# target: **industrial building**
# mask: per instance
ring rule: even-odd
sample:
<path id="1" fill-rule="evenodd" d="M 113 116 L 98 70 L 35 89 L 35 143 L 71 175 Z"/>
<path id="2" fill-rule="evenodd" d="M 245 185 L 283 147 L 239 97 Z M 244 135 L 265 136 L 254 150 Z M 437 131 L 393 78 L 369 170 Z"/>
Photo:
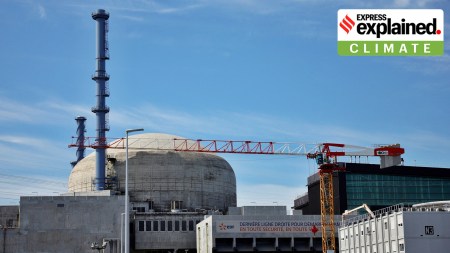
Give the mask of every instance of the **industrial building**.
<path id="1" fill-rule="evenodd" d="M 55 252 L 92 252 L 90 245 L 94 242 L 99 242 L 108 241 L 109 249 L 111 253 L 119 252 L 120 248 L 120 240 L 121 214 L 124 207 L 124 200 L 123 196 L 111 196 L 109 191 L 105 191 L 92 194 L 81 194 L 69 196 L 44 196 L 20 197 L 20 213 L 18 221 L 18 226 L 3 229 L 0 239 L 0 249 L 2 253 Z"/>
<path id="2" fill-rule="evenodd" d="M 348 253 L 352 252 L 365 253 L 398 253 L 447 252 L 449 247 L 450 237 L 450 214 L 449 203 L 447 200 L 444 205 L 437 203 L 415 205 L 411 207 L 407 207 L 402 205 L 397 205 L 378 210 L 374 214 L 374 218 L 368 215 L 364 215 L 345 220 L 343 225 L 339 230 L 340 253 Z"/>
<path id="3" fill-rule="evenodd" d="M 68 182 L 68 192 L 59 196 L 21 196 L 19 207 L 0 207 L 1 234 L 0 239 L 0 253 L 58 252 L 85 253 L 104 248 L 105 252 L 112 253 L 123 252 L 125 238 L 129 238 L 131 253 L 196 252 L 208 253 L 217 252 L 275 252 L 317 252 L 322 249 L 319 195 L 319 178 L 317 174 L 308 178 L 308 194 L 296 200 L 293 215 L 287 215 L 285 206 L 236 206 L 236 178 L 233 170 L 227 161 L 217 155 L 205 152 L 183 152 L 159 149 L 161 140 L 185 139 L 174 135 L 151 133 L 133 135 L 128 143 L 128 131 L 126 148 L 111 148 L 115 144 L 107 142 L 106 133 L 109 129 L 108 116 L 110 109 L 106 104 L 106 98 L 110 96 L 108 85 L 109 77 L 106 71 L 106 62 L 109 58 L 108 31 L 109 12 L 98 10 L 91 15 L 97 25 L 97 40 L 96 70 L 92 78 L 96 82 L 97 102 L 92 111 L 96 116 L 96 141 L 91 146 L 96 151 L 85 157 L 85 117 L 77 117 L 77 141 L 71 146 L 77 148 L 77 160 L 71 163 L 73 167 Z M 401 202 L 414 203 L 435 200 L 450 199 L 450 170 L 430 168 L 398 167 L 380 170 L 376 165 L 348 164 L 346 172 L 335 173 L 335 188 L 336 214 L 342 213 L 345 209 L 365 203 L 378 208 Z M 334 217 L 334 225 L 340 227 L 340 216 Z M 259 143 L 259 151 L 273 150 L 272 144 L 264 150 Z M 200 146 L 195 143 L 186 142 L 187 146 Z"/>
<path id="4" fill-rule="evenodd" d="M 407 166 L 397 166 L 381 169 L 379 165 L 371 164 L 346 163 L 344 171 L 335 172 L 333 176 L 334 186 L 334 206 L 335 214 L 341 214 L 364 203 L 368 205 L 373 211 L 401 203 L 408 205 L 432 201 L 441 201 L 450 199 L 450 169 L 442 168 L 421 167 Z M 315 215 L 320 214 L 320 198 L 319 175 L 316 173 L 309 177 L 307 181 L 308 192 L 295 200 L 293 209 L 297 210 L 301 210 L 303 214 Z"/>
<path id="5" fill-rule="evenodd" d="M 189 250 L 195 250 L 195 225 L 202 220 L 205 214 L 212 213 L 225 213 L 229 207 L 236 207 L 236 181 L 234 172 L 229 164 L 221 157 L 212 154 L 190 153 L 151 150 L 152 145 L 157 145 L 153 140 L 168 140 L 182 137 L 164 134 L 140 134 L 131 137 L 135 140 L 139 138 L 139 142 L 130 142 L 128 158 L 129 174 L 129 187 L 130 203 L 133 214 L 134 233 L 132 235 L 133 239 L 130 245 L 137 250 L 144 250 L 153 249 L 171 251 L 178 249 Z M 73 169 L 69 179 L 69 192 L 94 192 L 95 174 L 95 154 L 93 153 L 77 163 Z M 106 185 L 118 194 L 123 194 L 125 190 L 125 149 L 108 149 L 106 177 L 111 179 L 110 183 Z M 145 150 L 139 148 L 145 146 Z M 123 212 L 124 208 L 118 211 Z"/>
<path id="6" fill-rule="evenodd" d="M 168 140 L 179 137 L 171 135 L 146 133 L 132 136 L 129 146 L 128 163 L 129 167 L 130 221 L 130 252 L 224 252 L 237 250 L 242 252 L 265 251 L 312 252 L 321 250 L 320 215 L 307 216 L 303 215 L 287 215 L 285 206 L 256 206 L 236 207 L 236 179 L 232 168 L 222 157 L 212 154 L 151 150 L 155 140 Z M 0 242 L 6 252 L 18 253 L 33 252 L 93 252 L 90 246 L 94 243 L 100 244 L 107 242 L 105 252 L 115 253 L 122 251 L 124 238 L 124 191 L 125 149 L 108 149 L 105 175 L 110 181 L 104 186 L 111 189 L 99 191 L 95 189 L 95 169 L 96 153 L 92 153 L 76 163 L 69 178 L 69 192 L 59 196 L 28 196 L 20 198 L 20 215 L 18 208 L 11 208 L 9 217 L 19 217 L 15 226 L 4 230 Z M 341 218 L 335 217 L 337 227 Z"/>
<path id="7" fill-rule="evenodd" d="M 196 233 L 195 226 L 208 214 L 223 214 L 231 207 L 236 207 L 236 181 L 234 172 L 229 164 L 221 157 L 211 154 L 190 153 L 144 150 L 129 143 L 129 188 L 131 216 L 131 224 L 130 245 L 134 252 L 175 252 L 179 250 L 186 252 L 196 252 Z M 3 235 L 0 239 L 0 244 L 9 252 L 92 252 L 90 245 L 94 242 L 100 243 L 107 242 L 107 252 L 120 252 L 124 234 L 123 215 L 125 208 L 124 189 L 125 149 L 110 149 L 108 153 L 106 176 L 114 180 L 104 185 L 108 190 L 95 191 L 95 169 L 96 153 L 90 154 L 75 165 L 69 179 L 69 192 L 60 196 L 47 197 L 43 196 L 20 197 L 20 216 L 17 207 L 12 207 L 4 212 L 7 217 L 7 223 L 12 225 L 3 231 Z M 146 140 L 175 138 L 171 135 L 153 134 L 141 134 L 132 137 L 142 140 L 138 144 L 150 148 L 152 143 L 142 144 Z"/>
<path id="8" fill-rule="evenodd" d="M 129 238 L 130 252 L 197 252 L 197 239 L 197 226 L 208 216 L 215 220 L 225 217 L 238 220 L 255 219 L 268 224 L 274 220 L 282 220 L 286 223 L 299 219 L 286 215 L 286 207 L 270 207 L 278 212 L 267 215 L 267 210 L 257 207 L 251 216 L 237 216 L 236 197 L 236 179 L 233 169 L 224 159 L 214 154 L 202 153 L 179 152 L 167 150 L 154 150 L 160 145 L 154 140 L 171 140 L 182 137 L 164 134 L 148 134 L 133 135 L 129 144 L 127 131 L 127 150 L 107 148 L 113 144 L 107 142 L 106 133 L 110 128 L 108 124 L 108 114 L 110 109 L 106 104 L 106 100 L 110 95 L 108 82 L 110 78 L 106 71 L 106 62 L 109 58 L 108 29 L 109 14 L 104 10 L 98 10 L 91 15 L 96 22 L 97 32 L 96 46 L 97 50 L 96 61 L 97 68 L 92 78 L 95 82 L 97 103 L 92 109 L 96 116 L 96 141 L 91 147 L 96 151 L 85 157 L 85 117 L 77 116 L 77 141 L 72 147 L 76 147 L 77 159 L 71 163 L 73 167 L 68 181 L 68 192 L 59 196 L 28 196 L 20 197 L 20 207 L 6 207 L 0 208 L 3 226 L 0 244 L 3 253 L 54 252 L 90 252 L 104 248 L 105 252 L 115 253 L 125 251 L 125 238 Z M 288 223 L 294 230 L 300 227 L 301 231 L 286 233 L 274 245 L 280 249 L 308 251 L 313 245 L 320 249 L 320 242 L 314 243 L 310 234 L 320 236 L 315 229 L 305 232 L 305 226 Z M 260 248 L 264 239 L 254 239 L 248 251 Z M 314 224 L 320 227 L 317 217 L 301 219 L 309 222 L 307 226 Z M 240 230 L 234 237 L 237 241 L 236 249 L 245 250 L 241 246 Z M 245 246 L 249 236 L 259 236 L 255 234 L 243 234 Z M 252 207 L 244 207 L 241 214 L 248 214 Z M 229 212 L 234 212 L 235 216 L 225 216 Z M 125 215 L 126 209 L 131 211 L 129 216 Z M 130 230 L 126 230 L 128 218 Z M 274 240 L 270 234 L 268 240 Z M 126 200 L 127 192 L 130 200 Z"/>
<path id="9" fill-rule="evenodd" d="M 281 251 L 312 252 L 321 250 L 320 215 L 309 216 L 301 215 L 287 215 L 285 206 L 253 207 L 236 207 L 236 180 L 232 167 L 222 158 L 213 154 L 153 150 L 156 140 L 171 140 L 179 137 L 171 135 L 146 133 L 132 136 L 128 154 L 130 209 L 130 247 L 132 252 L 224 252 L 237 250 L 243 252 L 264 251 Z M 17 222 L 18 226 L 4 231 L 0 241 L 6 252 L 20 253 L 31 252 L 92 252 L 91 245 L 95 242 L 99 244 L 107 242 L 105 252 L 115 253 L 122 251 L 124 238 L 124 187 L 126 150 L 122 149 L 108 149 L 105 176 L 108 180 L 105 186 L 106 190 L 95 190 L 96 176 L 95 170 L 96 153 L 90 154 L 76 163 L 69 178 L 69 192 L 60 196 L 40 196 L 20 197 L 20 216 L 18 207 L 9 211 L 15 214 L 10 217 L 19 217 Z M 339 223 L 340 217 L 334 219 Z"/>
<path id="10" fill-rule="evenodd" d="M 322 250 L 321 227 L 321 215 L 301 215 L 295 211 L 293 215 L 286 215 L 286 206 L 245 206 L 243 207 L 231 208 L 228 215 L 212 215 L 208 216 L 201 222 L 197 225 L 197 252 L 201 253 L 224 252 L 319 252 Z M 336 226 L 340 226 L 340 216 L 335 216 Z"/>
<path id="11" fill-rule="evenodd" d="M 159 212 L 182 211 L 194 212 L 200 210 L 217 210 L 224 212 L 228 207 L 236 206 L 236 181 L 234 172 L 229 164 L 219 156 L 211 154 L 150 150 L 158 147 L 154 140 L 168 140 L 181 137 L 165 134 L 158 134 L 146 133 L 132 136 L 132 140 L 140 139 L 139 143 L 130 141 L 129 145 L 128 164 L 130 168 L 128 175 L 129 181 L 130 200 L 137 212 Z M 93 153 L 77 163 L 70 174 L 68 186 L 70 192 L 89 192 L 94 191 L 95 176 L 95 165 L 96 155 Z M 126 153 L 124 149 L 108 149 L 106 168 L 107 188 L 120 193 L 125 193 L 125 158 Z M 138 149 L 143 146 L 146 149 Z"/>
<path id="12" fill-rule="evenodd" d="M 18 226 L 19 214 L 19 207 L 17 206 L 0 206 L 0 228 L 4 229 L 16 227 Z"/>
<path id="13" fill-rule="evenodd" d="M 183 153 L 171 151 L 151 150 L 154 144 L 151 140 L 181 138 L 177 136 L 158 134 L 144 134 L 131 137 L 141 141 L 127 144 L 127 149 L 108 149 L 106 134 L 109 130 L 108 115 L 110 109 L 106 104 L 106 100 L 110 95 L 108 82 L 110 78 L 106 71 L 106 62 L 109 58 L 108 29 L 109 13 L 101 9 L 91 14 L 96 23 L 97 37 L 96 71 L 91 78 L 95 81 L 97 104 L 91 109 L 96 115 L 96 141 L 94 146 L 95 152 L 85 157 L 85 117 L 80 116 L 76 117 L 77 125 L 77 160 L 71 163 L 73 168 L 69 178 L 68 193 L 57 196 L 43 196 L 21 197 L 19 207 L 1 207 L 2 234 L 0 241 L 2 252 L 20 253 L 35 252 L 90 252 L 97 249 L 98 245 L 106 247 L 106 252 L 122 252 L 125 247 L 124 242 L 125 235 L 129 233 L 129 245 L 133 252 L 194 252 L 196 247 L 195 241 L 196 232 L 194 228 L 207 214 L 216 214 L 225 213 L 229 207 L 236 207 L 236 181 L 233 169 L 224 159 L 216 155 L 203 153 Z M 128 195 L 125 194 L 125 172 L 128 167 Z M 125 230 L 128 218 L 130 222 L 130 230 Z M 131 211 L 130 216 L 125 216 L 126 209 Z M 124 198 L 129 195 L 129 202 Z"/>

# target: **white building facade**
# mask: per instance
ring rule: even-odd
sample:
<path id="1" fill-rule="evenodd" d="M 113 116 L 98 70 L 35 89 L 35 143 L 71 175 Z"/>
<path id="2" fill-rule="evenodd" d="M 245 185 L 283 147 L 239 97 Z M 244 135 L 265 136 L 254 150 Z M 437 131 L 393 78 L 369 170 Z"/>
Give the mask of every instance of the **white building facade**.
<path id="1" fill-rule="evenodd" d="M 270 252 L 290 252 L 294 251 L 299 252 L 319 252 L 322 250 L 321 241 L 321 222 L 320 215 L 286 215 L 286 207 L 282 206 L 245 206 L 230 211 L 231 215 L 212 215 L 207 217 L 197 225 L 197 253 L 226 252 L 251 252 L 255 251 Z M 339 225 L 340 216 L 336 216 L 337 225 Z"/>
<path id="2" fill-rule="evenodd" d="M 448 252 L 450 245 L 450 212 L 446 209 L 435 207 L 420 208 L 404 207 L 401 204 L 380 210 L 375 213 L 375 218 L 371 218 L 367 215 L 360 216 L 344 221 L 343 225 L 339 230 L 339 252 L 344 253 L 412 253 L 435 252 Z"/>

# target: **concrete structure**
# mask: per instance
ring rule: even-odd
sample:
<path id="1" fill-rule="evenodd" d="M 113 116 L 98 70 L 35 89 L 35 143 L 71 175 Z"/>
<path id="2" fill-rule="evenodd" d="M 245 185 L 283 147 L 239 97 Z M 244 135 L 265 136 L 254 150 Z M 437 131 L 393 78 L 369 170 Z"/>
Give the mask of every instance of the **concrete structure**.
<path id="1" fill-rule="evenodd" d="M 19 223 L 19 207 L 17 206 L 0 206 L 0 228 L 13 228 L 18 227 Z"/>
<path id="2" fill-rule="evenodd" d="M 163 252 L 196 252 L 196 234 L 195 227 L 204 217 L 204 213 L 192 212 L 173 212 L 171 213 L 136 213 L 134 217 L 135 222 L 134 231 L 134 249 L 144 252 L 148 250 Z"/>
<path id="3" fill-rule="evenodd" d="M 371 218 L 367 215 L 360 216 L 344 221 L 344 226 L 339 229 L 340 253 L 400 253 L 447 252 L 450 245 L 450 211 L 439 207 L 430 206 L 421 208 L 405 207 L 402 205 L 395 205 L 375 212 L 376 218 Z"/>
<path id="4" fill-rule="evenodd" d="M 195 225 L 202 220 L 204 215 L 210 213 L 225 213 L 229 207 L 236 207 L 236 180 L 234 172 L 229 164 L 221 157 L 211 154 L 151 150 L 152 147 L 160 146 L 153 140 L 172 140 L 180 137 L 172 135 L 148 133 L 130 136 L 129 141 L 129 181 L 130 203 L 131 208 L 134 212 L 131 218 L 131 248 L 136 252 L 150 250 L 167 252 L 168 251 L 182 250 L 195 251 Z M 79 162 L 73 169 L 69 179 L 69 194 L 88 194 L 96 192 L 94 186 L 96 153 L 92 153 Z M 108 149 L 106 177 L 112 180 L 105 185 L 119 195 L 124 193 L 125 165 L 125 149 Z"/>
<path id="5" fill-rule="evenodd" d="M 373 210 L 377 210 L 400 203 L 411 205 L 424 202 L 433 201 L 440 201 L 450 199 L 450 169 L 444 168 L 419 167 L 407 166 L 396 166 L 388 168 L 380 169 L 379 165 L 369 164 L 346 163 L 346 171 L 338 172 L 333 175 L 334 195 L 334 206 L 335 214 L 341 214 L 346 210 L 352 209 L 365 203 Z M 308 178 L 308 193 L 297 198 L 294 202 L 294 208 L 303 212 L 303 214 L 320 214 L 320 198 L 319 175 L 316 173 Z"/>
<path id="6" fill-rule="evenodd" d="M 230 215 L 210 215 L 197 225 L 197 252 L 201 253 L 224 252 L 251 252 L 255 251 L 262 252 L 320 252 L 322 249 L 321 242 L 321 220 L 320 215 L 286 215 L 286 206 L 270 206 L 266 207 L 254 206 L 247 206 L 240 208 L 236 208 L 230 209 Z M 340 226 L 340 216 L 335 216 L 336 226 Z"/>
<path id="7" fill-rule="evenodd" d="M 170 251 L 195 252 L 196 244 L 195 225 L 201 221 L 206 214 L 220 214 L 227 211 L 228 207 L 236 207 L 236 181 L 234 172 L 231 167 L 223 158 L 211 154 L 158 151 L 139 148 L 132 138 L 140 138 L 139 144 L 149 148 L 154 139 L 172 139 L 178 136 L 159 134 L 142 134 L 130 137 L 129 163 L 130 219 L 130 245 L 133 252 L 165 252 Z M 11 228 L 2 231 L 4 236 L 0 240 L 0 245 L 5 248 L 3 252 L 19 253 L 38 252 L 92 252 L 90 244 L 96 242 L 100 244 L 104 241 L 109 241 L 105 252 L 112 253 L 119 252 L 124 232 L 121 224 L 124 211 L 124 193 L 125 149 L 108 150 L 107 176 L 117 179 L 105 185 L 112 190 L 95 191 L 95 153 L 90 154 L 75 165 L 69 179 L 69 192 L 57 197 L 45 197 L 41 196 L 21 197 L 20 204 L 20 218 L 18 223 L 19 208 L 1 208 L 1 217 L 6 217 L 7 223 L 12 218 L 17 218 L 12 223 L 14 227 L 20 224 L 19 228 Z"/>
<path id="8" fill-rule="evenodd" d="M 106 72 L 106 60 L 110 59 L 107 39 L 109 14 L 104 10 L 99 9 L 91 15 L 97 23 L 97 68 L 92 78 L 97 84 L 97 105 L 91 109 L 97 117 L 95 152 L 81 159 L 84 150 L 83 139 L 84 130 L 80 125 L 85 121 L 80 117 L 77 144 L 77 159 L 69 178 L 69 193 L 59 197 L 22 197 L 20 203 L 20 227 L 3 229 L 3 236 L 0 241 L 4 253 L 53 252 L 92 252 L 91 246 L 93 242 L 100 245 L 107 240 L 106 252 L 114 253 L 121 251 L 125 224 L 120 225 L 124 219 L 125 203 L 125 167 L 126 153 L 124 149 L 107 149 L 106 133 L 109 129 L 107 117 L 109 110 L 105 101 L 109 94 L 108 84 L 109 76 Z M 132 252 L 158 252 L 195 251 L 195 225 L 202 220 L 205 214 L 226 212 L 229 207 L 236 207 L 236 179 L 233 169 L 223 158 L 211 154 L 148 150 L 153 147 L 154 139 L 172 140 L 178 136 L 159 134 L 143 134 L 130 137 L 128 166 L 129 170 L 128 176 L 131 214 L 130 221 L 130 244 Z M 19 211 L 2 208 L 0 212 L 5 217 Z M 140 138 L 140 142 L 133 142 L 133 138 Z M 11 224 L 9 217 L 6 221 Z"/>
<path id="9" fill-rule="evenodd" d="M 20 227 L 6 230 L 3 230 L 3 235 L 0 239 L 0 252 L 24 253 L 33 252 L 56 252 L 79 253 L 91 253 L 90 244 L 94 242 L 98 242 L 109 241 L 107 253 L 118 253 L 120 249 L 120 224 L 124 201 L 123 196 L 54 196 L 50 197 L 36 196 L 32 197 L 21 197 L 20 202 Z M 102 195 L 109 192 L 103 192 Z"/>
<path id="10" fill-rule="evenodd" d="M 230 206 L 236 206 L 236 181 L 234 172 L 229 164 L 222 158 L 214 154 L 148 150 L 153 146 L 154 139 L 167 140 L 180 137 L 172 135 L 148 133 L 130 136 L 129 165 L 129 181 L 130 201 L 135 207 L 140 206 L 143 212 L 170 212 L 173 208 L 193 212 L 203 209 L 210 209 L 224 211 Z M 93 186 L 95 159 L 95 153 L 91 153 L 74 167 L 69 178 L 69 192 L 89 192 L 94 190 Z M 108 149 L 107 177 L 116 180 L 107 184 L 111 189 L 121 193 L 124 193 L 125 149 Z M 141 140 L 138 144 L 132 140 L 137 138 Z M 138 149 L 143 146 L 147 149 Z"/>

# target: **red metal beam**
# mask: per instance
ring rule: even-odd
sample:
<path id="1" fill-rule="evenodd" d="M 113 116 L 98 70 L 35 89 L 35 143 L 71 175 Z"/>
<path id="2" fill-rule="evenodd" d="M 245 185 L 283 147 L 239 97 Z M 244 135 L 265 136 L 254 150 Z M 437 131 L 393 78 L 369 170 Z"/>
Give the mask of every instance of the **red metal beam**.
<path id="1" fill-rule="evenodd" d="M 249 141 L 217 140 L 207 140 L 199 139 L 195 140 L 189 139 L 165 139 L 131 138 L 129 140 L 131 148 L 159 150 L 167 150 L 189 152 L 224 153 L 247 154 L 280 155 L 291 155 L 306 156 L 309 158 L 314 158 L 320 153 L 327 157 L 354 156 L 396 156 L 404 154 L 404 149 L 397 145 L 385 146 L 374 148 L 363 147 L 336 143 L 310 144 Z M 85 137 L 83 144 L 77 143 L 77 137 L 72 137 L 72 143 L 69 147 L 101 148 L 121 149 L 125 149 L 125 138 L 112 138 L 99 141 L 94 137 Z"/>

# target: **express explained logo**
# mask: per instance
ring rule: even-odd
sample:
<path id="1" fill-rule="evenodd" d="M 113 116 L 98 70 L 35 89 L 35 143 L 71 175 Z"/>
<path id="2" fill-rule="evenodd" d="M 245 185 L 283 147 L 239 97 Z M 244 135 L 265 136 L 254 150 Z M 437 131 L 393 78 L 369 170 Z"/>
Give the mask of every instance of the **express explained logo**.
<path id="1" fill-rule="evenodd" d="M 343 18 L 339 25 L 344 31 L 348 34 L 353 27 L 354 27 L 355 23 L 347 14 L 344 19 Z"/>
<path id="2" fill-rule="evenodd" d="M 434 56 L 443 55 L 444 43 L 444 14 L 442 10 L 434 9 L 397 9 L 393 10 L 385 9 L 363 9 L 353 10 L 347 9 L 338 11 L 338 53 L 341 55 L 352 55 L 409 56 Z"/>
<path id="3" fill-rule="evenodd" d="M 422 22 L 417 23 L 411 22 L 407 22 L 405 18 L 402 18 L 399 23 L 394 21 L 390 18 L 386 18 L 386 14 L 357 14 L 356 20 L 360 21 L 356 26 L 356 32 L 360 35 L 376 35 L 377 38 L 379 38 L 383 35 L 404 35 L 415 34 L 422 35 L 426 34 L 431 35 L 441 35 L 441 30 L 436 28 L 437 19 L 433 18 L 431 22 L 426 23 Z M 348 34 L 355 25 L 355 23 L 347 14 L 344 19 L 340 22 L 339 26 Z M 375 22 L 366 22 L 369 21 L 386 21 L 377 23 Z"/>

